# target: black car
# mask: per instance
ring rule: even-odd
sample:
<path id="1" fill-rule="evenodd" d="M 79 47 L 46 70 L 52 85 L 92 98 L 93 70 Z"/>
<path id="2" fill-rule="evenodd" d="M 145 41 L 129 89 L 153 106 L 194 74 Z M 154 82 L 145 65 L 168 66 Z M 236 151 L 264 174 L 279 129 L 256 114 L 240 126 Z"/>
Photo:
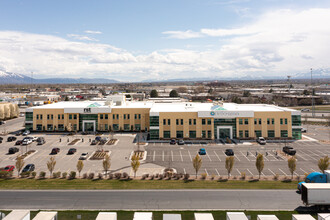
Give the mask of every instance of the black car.
<path id="1" fill-rule="evenodd" d="M 74 154 L 77 150 L 75 149 L 77 148 L 71 148 L 69 149 L 67 154 L 70 155 Z"/>
<path id="2" fill-rule="evenodd" d="M 284 146 L 283 148 L 283 152 L 289 155 L 294 156 L 296 154 L 296 150 L 292 147 L 288 146 Z"/>
<path id="3" fill-rule="evenodd" d="M 98 141 L 96 140 L 92 140 L 91 145 L 97 145 Z"/>
<path id="4" fill-rule="evenodd" d="M 46 143 L 44 137 L 38 137 L 37 140 L 37 145 L 41 145 L 45 143 Z"/>
<path id="5" fill-rule="evenodd" d="M 175 145 L 176 144 L 176 140 L 175 139 L 171 139 L 170 144 L 171 145 Z"/>
<path id="6" fill-rule="evenodd" d="M 0 141 L 4 140 L 2 139 L 4 138 L 0 137 Z"/>
<path id="7" fill-rule="evenodd" d="M 11 154 L 16 154 L 14 153 L 19 152 L 19 149 L 16 147 L 11 147 L 10 149 L 9 147 L 8 153 Z"/>
<path id="8" fill-rule="evenodd" d="M 100 141 L 102 139 L 101 136 L 96 136 L 95 139 L 96 141 Z"/>
<path id="9" fill-rule="evenodd" d="M 23 141 L 21 140 L 17 140 L 15 144 L 16 145 L 21 145 Z"/>
<path id="10" fill-rule="evenodd" d="M 225 152 L 226 155 L 229 156 L 234 156 L 234 151 L 231 149 L 226 149 Z"/>
<path id="11" fill-rule="evenodd" d="M 23 168 L 22 173 L 26 172 L 30 172 L 35 170 L 35 165 L 33 164 L 28 164 Z"/>
<path id="12" fill-rule="evenodd" d="M 18 139 L 16 137 L 12 136 L 11 136 L 7 138 L 7 142 L 17 141 L 16 140 Z"/>
<path id="13" fill-rule="evenodd" d="M 53 148 L 51 152 L 51 154 L 56 154 L 60 152 L 60 148 Z"/>

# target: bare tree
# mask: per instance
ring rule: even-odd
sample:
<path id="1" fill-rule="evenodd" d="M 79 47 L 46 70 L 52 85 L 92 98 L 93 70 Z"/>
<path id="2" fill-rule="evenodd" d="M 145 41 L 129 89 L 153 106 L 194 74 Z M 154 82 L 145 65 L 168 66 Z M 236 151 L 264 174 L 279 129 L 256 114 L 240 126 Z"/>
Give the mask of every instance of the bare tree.
<path id="1" fill-rule="evenodd" d="M 18 177 L 19 175 L 19 174 L 25 164 L 25 163 L 22 157 L 20 156 L 18 156 L 16 161 L 15 166 L 18 172 Z"/>
<path id="2" fill-rule="evenodd" d="M 256 162 L 256 167 L 258 171 L 259 175 L 259 180 L 260 178 L 260 176 L 264 168 L 264 163 L 263 154 L 258 153 L 260 154 L 257 155 Z"/>
<path id="3" fill-rule="evenodd" d="M 197 175 L 199 170 L 201 167 L 202 163 L 202 159 L 199 155 L 198 153 L 193 159 L 193 166 L 196 172 L 196 178 L 197 180 Z"/>
<path id="4" fill-rule="evenodd" d="M 103 168 L 105 172 L 105 176 L 107 176 L 107 174 L 110 169 L 111 164 L 110 157 L 108 154 L 106 154 L 103 161 Z"/>
<path id="5" fill-rule="evenodd" d="M 47 161 L 47 167 L 50 173 L 50 178 L 54 170 L 56 163 L 55 157 L 51 157 L 49 161 Z"/>
<path id="6" fill-rule="evenodd" d="M 228 156 L 227 158 L 226 156 L 225 167 L 227 169 L 228 175 L 228 179 L 229 179 L 231 171 L 232 171 L 234 164 L 234 156 Z"/>
<path id="7" fill-rule="evenodd" d="M 80 176 L 80 174 L 84 166 L 84 164 L 82 160 L 78 160 L 77 165 L 76 165 L 78 173 L 79 173 L 79 178 Z"/>
<path id="8" fill-rule="evenodd" d="M 291 173 L 292 178 L 290 179 L 293 179 L 293 175 L 295 170 L 296 170 L 296 158 L 294 157 L 290 157 L 288 160 L 288 166 Z"/>
<path id="9" fill-rule="evenodd" d="M 139 168 L 140 165 L 139 156 L 135 154 L 135 155 L 132 156 L 131 161 L 131 166 L 134 172 L 134 178 L 136 177 L 136 173 Z"/>
<path id="10" fill-rule="evenodd" d="M 324 171 L 328 169 L 329 165 L 329 157 L 327 156 L 323 157 L 325 158 L 320 158 L 318 162 L 318 166 L 319 168 L 322 172 L 323 174 L 324 172 Z"/>

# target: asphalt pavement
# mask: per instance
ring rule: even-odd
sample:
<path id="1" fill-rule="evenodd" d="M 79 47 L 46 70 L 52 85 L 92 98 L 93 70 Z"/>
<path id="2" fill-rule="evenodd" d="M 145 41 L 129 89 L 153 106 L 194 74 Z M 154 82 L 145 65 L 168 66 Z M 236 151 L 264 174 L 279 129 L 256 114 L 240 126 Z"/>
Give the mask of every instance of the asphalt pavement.
<path id="1" fill-rule="evenodd" d="M 6 190 L 0 192 L 0 210 L 9 209 L 16 209 L 69 210 L 165 210 L 293 210 L 302 205 L 299 194 L 292 190 L 95 190 L 91 191 L 83 190 Z"/>

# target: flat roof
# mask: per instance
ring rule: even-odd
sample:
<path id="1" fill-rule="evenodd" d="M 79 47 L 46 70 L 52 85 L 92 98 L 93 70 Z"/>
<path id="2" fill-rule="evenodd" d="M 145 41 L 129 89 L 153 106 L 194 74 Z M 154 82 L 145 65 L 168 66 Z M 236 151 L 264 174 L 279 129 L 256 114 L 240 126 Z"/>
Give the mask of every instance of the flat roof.
<path id="1" fill-rule="evenodd" d="M 226 215 L 229 219 L 230 217 L 230 220 L 248 220 L 248 219 L 244 212 L 227 212 Z"/>
<path id="2" fill-rule="evenodd" d="M 33 219 L 34 220 L 52 220 L 56 215 L 57 217 L 57 212 L 48 212 L 42 211 L 38 213 Z"/>
<path id="3" fill-rule="evenodd" d="M 195 220 L 214 220 L 213 215 L 210 213 L 194 213 Z"/>
<path id="4" fill-rule="evenodd" d="M 315 189 L 313 188 L 322 189 L 329 189 L 330 187 L 330 183 L 303 183 L 303 185 L 304 185 L 310 189 Z"/>
<path id="5" fill-rule="evenodd" d="M 292 217 L 296 219 L 303 220 L 315 220 L 315 218 L 314 218 L 309 214 L 293 214 Z"/>
<path id="6" fill-rule="evenodd" d="M 117 220 L 117 213 L 115 212 L 99 212 L 98 216 L 97 216 L 96 220 Z"/>
<path id="7" fill-rule="evenodd" d="M 257 215 L 257 218 L 261 220 L 278 220 L 277 216 L 275 215 Z"/>
<path id="8" fill-rule="evenodd" d="M 19 220 L 27 216 L 30 216 L 30 210 L 13 210 L 2 220 Z"/>
<path id="9" fill-rule="evenodd" d="M 163 214 L 163 220 L 181 220 L 182 218 L 181 219 L 181 214 Z"/>
<path id="10" fill-rule="evenodd" d="M 133 220 L 152 220 L 152 212 L 136 212 L 135 211 Z"/>

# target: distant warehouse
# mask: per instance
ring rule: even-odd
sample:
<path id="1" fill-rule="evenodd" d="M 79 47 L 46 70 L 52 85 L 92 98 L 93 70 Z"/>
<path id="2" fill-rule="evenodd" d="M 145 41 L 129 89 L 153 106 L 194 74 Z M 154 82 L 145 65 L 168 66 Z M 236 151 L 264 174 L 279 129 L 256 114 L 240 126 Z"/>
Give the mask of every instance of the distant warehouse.
<path id="1" fill-rule="evenodd" d="M 216 102 L 212 103 L 179 102 L 167 103 L 160 103 L 153 101 L 127 101 L 124 95 L 108 96 L 106 101 L 62 102 L 41 106 L 28 108 L 26 111 L 26 118 L 25 123 L 26 129 L 37 131 L 77 131 L 92 132 L 101 131 L 105 132 L 114 131 L 148 131 L 150 135 L 150 139 L 168 139 L 173 138 L 196 139 L 218 139 L 222 138 L 253 139 L 260 136 L 270 139 L 286 138 L 301 139 L 301 116 L 299 111 L 272 105 L 258 104 L 241 104 Z"/>

